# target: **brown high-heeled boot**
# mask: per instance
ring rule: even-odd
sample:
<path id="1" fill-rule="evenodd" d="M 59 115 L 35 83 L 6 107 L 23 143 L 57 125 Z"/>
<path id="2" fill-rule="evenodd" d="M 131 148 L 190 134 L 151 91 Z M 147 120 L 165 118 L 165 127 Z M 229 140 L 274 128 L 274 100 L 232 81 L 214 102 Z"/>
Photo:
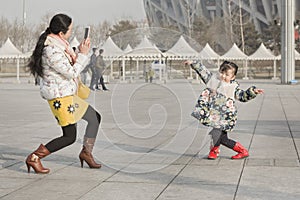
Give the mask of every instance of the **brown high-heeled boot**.
<path id="1" fill-rule="evenodd" d="M 96 163 L 92 155 L 92 152 L 95 141 L 95 138 L 88 138 L 84 137 L 83 146 L 83 147 L 79 155 L 79 157 L 81 164 L 82 169 L 83 167 L 83 161 L 85 161 L 91 169 L 92 168 L 101 168 L 101 164 Z"/>
<path id="2" fill-rule="evenodd" d="M 49 173 L 50 169 L 46 168 L 43 167 L 41 161 L 39 160 L 45 157 L 50 154 L 49 150 L 42 144 L 37 148 L 39 149 L 36 150 L 27 157 L 26 162 L 27 167 L 28 171 L 29 174 L 30 172 L 30 167 L 32 167 L 34 169 L 35 173 L 40 173 L 44 174 Z"/>

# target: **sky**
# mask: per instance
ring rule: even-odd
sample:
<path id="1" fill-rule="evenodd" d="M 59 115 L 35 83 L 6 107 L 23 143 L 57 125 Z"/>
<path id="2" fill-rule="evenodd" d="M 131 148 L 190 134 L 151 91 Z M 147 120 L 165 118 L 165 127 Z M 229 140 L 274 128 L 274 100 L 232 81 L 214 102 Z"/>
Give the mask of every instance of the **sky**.
<path id="1" fill-rule="evenodd" d="M 146 17 L 143 4 L 143 0 L 0 0 L 0 17 L 4 17 L 11 21 L 17 19 L 22 22 L 23 18 L 23 2 L 25 2 L 26 18 L 26 24 L 38 24 L 42 21 L 41 18 L 47 14 L 64 13 L 68 15 L 73 18 L 74 25 L 81 25 L 83 26 L 91 24 L 97 24 L 106 20 L 112 23 L 114 23 L 122 19 L 130 19 L 138 21 L 146 19 Z"/>

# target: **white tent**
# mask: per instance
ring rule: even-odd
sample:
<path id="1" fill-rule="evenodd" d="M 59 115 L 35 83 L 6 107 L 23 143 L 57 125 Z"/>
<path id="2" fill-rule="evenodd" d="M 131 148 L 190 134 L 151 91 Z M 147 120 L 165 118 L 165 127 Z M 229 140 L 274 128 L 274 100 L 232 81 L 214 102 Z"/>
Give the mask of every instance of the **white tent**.
<path id="1" fill-rule="evenodd" d="M 115 60 L 120 58 L 124 53 L 114 42 L 110 36 L 109 36 L 105 42 L 105 43 L 99 48 L 104 49 L 103 56 L 104 59 L 107 60 Z"/>
<path id="2" fill-rule="evenodd" d="M 167 56 L 169 59 L 174 60 L 190 59 L 197 58 L 198 56 L 198 52 L 191 47 L 184 38 L 185 37 L 181 36 L 180 37 L 176 43 L 166 52 L 165 51 L 164 56 Z"/>
<path id="3" fill-rule="evenodd" d="M 275 57 L 270 50 L 266 48 L 264 44 L 262 42 L 260 46 L 252 55 L 251 54 L 248 58 L 248 60 L 272 60 L 276 59 L 276 55 Z"/>
<path id="4" fill-rule="evenodd" d="M 180 37 L 176 43 L 166 52 L 165 51 L 164 56 L 168 57 L 168 59 L 173 60 L 180 60 L 193 59 L 198 58 L 198 52 L 190 46 L 183 36 L 180 36 Z M 190 77 L 188 78 L 192 79 L 192 70 L 190 67 Z"/>
<path id="5" fill-rule="evenodd" d="M 296 50 L 294 50 L 295 58 L 295 60 L 300 60 L 300 53 Z M 281 60 L 281 55 L 279 55 L 277 56 L 276 57 L 277 60 Z"/>
<path id="6" fill-rule="evenodd" d="M 0 49 L 0 59 L 16 59 L 17 63 L 17 80 L 19 83 L 20 79 L 19 80 L 20 73 L 20 58 L 25 58 L 29 57 L 25 55 L 19 50 L 13 44 L 9 38 L 8 38 L 1 48 Z"/>
<path id="7" fill-rule="evenodd" d="M 199 56 L 201 60 L 218 60 L 220 57 L 220 55 L 219 55 L 212 49 L 208 43 L 206 43 L 205 47 L 200 51 Z"/>
<path id="8" fill-rule="evenodd" d="M 219 58 L 222 60 L 241 60 L 246 62 L 245 65 L 246 66 L 245 69 L 245 75 L 244 79 L 248 79 L 248 72 L 247 59 L 247 55 L 242 52 L 235 43 L 234 43 L 232 47 L 223 55 Z"/>
<path id="9" fill-rule="evenodd" d="M 127 51 L 125 55 L 123 58 L 122 65 L 123 77 L 123 81 L 125 81 L 125 59 L 127 59 L 129 58 L 133 60 L 136 60 L 136 76 L 138 76 L 139 68 L 139 61 L 142 60 L 149 60 L 158 59 L 160 60 L 162 56 L 162 52 L 157 48 L 155 44 L 152 44 L 146 36 L 144 36 L 142 40 L 135 48 L 128 52 Z"/>
<path id="10" fill-rule="evenodd" d="M 99 48 L 104 50 L 103 55 L 103 59 L 109 61 L 111 61 L 110 66 L 110 75 L 112 78 L 113 74 L 113 61 L 116 60 L 120 60 L 122 56 L 124 53 L 115 43 L 110 36 L 106 39 L 105 43 Z"/>
<path id="11" fill-rule="evenodd" d="M 201 60 L 205 60 L 210 61 L 216 60 L 217 62 L 217 66 L 221 65 L 220 64 L 220 60 L 219 62 L 220 56 L 220 55 L 215 52 L 207 42 L 205 46 L 201 51 L 200 50 L 199 56 Z M 198 76 L 196 76 L 197 78 L 198 80 Z"/>
<path id="12" fill-rule="evenodd" d="M 160 58 L 162 54 L 162 53 L 155 45 L 150 42 L 146 36 L 144 36 L 143 40 L 130 52 L 125 55 L 127 57 L 131 57 L 136 60 L 151 60 L 154 58 Z"/>
<path id="13" fill-rule="evenodd" d="M 232 47 L 223 55 L 220 58 L 223 60 L 246 60 L 247 56 L 247 55 L 242 52 L 235 43 L 234 43 Z"/>
<path id="14" fill-rule="evenodd" d="M 124 50 L 124 52 L 123 50 L 124 54 L 126 54 L 132 51 L 133 50 L 131 46 L 130 45 L 129 43 Z"/>
<path id="15" fill-rule="evenodd" d="M 71 42 L 70 43 L 71 48 L 72 47 L 76 47 L 77 48 L 80 44 L 80 43 L 75 36 Z"/>
<path id="16" fill-rule="evenodd" d="M 260 46 L 252 55 L 251 54 L 248 58 L 248 60 L 273 60 L 273 78 L 276 79 L 276 63 L 277 57 L 274 55 L 273 54 L 269 49 L 268 50 L 262 42 Z"/>
<path id="17" fill-rule="evenodd" d="M 295 60 L 300 60 L 300 54 L 296 49 L 295 52 Z"/>
<path id="18" fill-rule="evenodd" d="M 15 47 L 9 38 L 8 38 L 1 48 L 0 49 L 0 58 L 16 58 L 23 57 L 23 53 Z"/>

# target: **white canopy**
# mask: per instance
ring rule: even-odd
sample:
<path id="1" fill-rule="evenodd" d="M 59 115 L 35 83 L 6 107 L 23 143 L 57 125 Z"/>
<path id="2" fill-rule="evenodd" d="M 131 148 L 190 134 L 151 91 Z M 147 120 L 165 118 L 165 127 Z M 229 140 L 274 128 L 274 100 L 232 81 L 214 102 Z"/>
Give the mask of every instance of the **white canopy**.
<path id="1" fill-rule="evenodd" d="M 76 47 L 77 48 L 80 44 L 80 43 L 75 36 L 71 42 L 70 43 L 71 48 L 72 47 Z"/>
<path id="2" fill-rule="evenodd" d="M 295 48 L 294 52 L 295 56 L 295 60 L 300 60 L 300 54 Z M 276 57 L 277 60 L 281 60 L 281 55 L 279 55 L 277 56 Z"/>
<path id="3" fill-rule="evenodd" d="M 232 47 L 226 52 L 228 53 L 226 53 L 220 57 L 221 59 L 226 60 L 224 59 L 233 60 L 245 60 L 247 57 L 247 55 L 242 52 L 235 43 L 234 43 Z"/>
<path id="4" fill-rule="evenodd" d="M 161 57 L 161 51 L 154 45 L 150 42 L 146 36 L 144 36 L 143 40 L 130 52 L 126 54 L 126 57 L 131 57 L 135 59 L 150 59 L 157 58 Z"/>
<path id="5" fill-rule="evenodd" d="M 1 48 L 0 49 L 0 58 L 17 58 L 24 57 L 23 53 L 15 47 L 9 38 L 8 38 Z"/>
<path id="6" fill-rule="evenodd" d="M 260 46 L 252 55 L 251 54 L 248 58 L 248 60 L 272 60 L 273 62 L 273 77 L 275 80 L 276 76 L 276 63 L 277 57 L 274 55 L 273 54 L 269 49 L 268 50 L 262 42 Z"/>
<path id="7" fill-rule="evenodd" d="M 268 50 L 262 42 L 260 46 L 252 55 L 251 55 L 247 58 L 250 60 L 272 60 L 276 59 L 276 56 L 273 55 L 269 49 Z"/>
<path id="8" fill-rule="evenodd" d="M 296 49 L 295 52 L 295 60 L 300 60 L 300 54 Z"/>
<path id="9" fill-rule="evenodd" d="M 132 46 L 131 48 L 130 44 L 128 44 L 124 51 L 125 55 L 126 54 L 132 51 Z"/>
<path id="10" fill-rule="evenodd" d="M 173 47 L 168 50 L 168 51 L 163 54 L 171 59 L 185 59 L 194 58 L 198 57 L 198 52 L 191 47 L 184 38 L 185 37 L 181 36 L 180 37 L 177 42 L 173 45 Z"/>
<path id="11" fill-rule="evenodd" d="M 118 58 L 124 54 L 124 53 L 114 42 L 111 38 L 110 35 L 105 42 L 105 43 L 99 48 L 104 49 L 103 56 L 104 59 L 109 60 L 113 60 Z"/>
<path id="12" fill-rule="evenodd" d="M 17 70 L 17 75 L 16 73 L 17 78 L 17 82 L 20 82 L 20 78 L 19 80 L 20 74 L 20 58 L 25 58 L 30 57 L 25 55 L 22 52 L 15 47 L 9 38 L 8 38 L 1 48 L 0 49 L 0 58 L 12 58 L 17 60 L 16 66 Z"/>
<path id="13" fill-rule="evenodd" d="M 216 60 L 220 58 L 220 55 L 219 55 L 212 49 L 208 43 L 207 42 L 205 46 L 199 54 L 200 59 L 205 60 Z"/>

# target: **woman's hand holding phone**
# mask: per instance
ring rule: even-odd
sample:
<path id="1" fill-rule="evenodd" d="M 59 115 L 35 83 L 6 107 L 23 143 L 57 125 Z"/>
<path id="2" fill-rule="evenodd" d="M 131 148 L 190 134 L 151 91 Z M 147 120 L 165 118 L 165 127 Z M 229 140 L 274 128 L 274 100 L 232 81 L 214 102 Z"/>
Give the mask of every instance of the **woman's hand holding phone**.
<path id="1" fill-rule="evenodd" d="M 86 55 L 89 53 L 90 47 L 90 38 L 86 38 L 88 39 L 84 39 L 80 44 L 78 48 L 79 48 L 79 52 Z"/>
<path id="2" fill-rule="evenodd" d="M 84 40 L 85 39 L 89 38 L 90 32 L 90 27 L 89 26 L 85 28 L 84 36 Z"/>
<path id="3" fill-rule="evenodd" d="M 80 44 L 78 48 L 80 53 L 87 55 L 89 53 L 90 47 L 90 40 L 89 36 L 90 32 L 90 27 L 86 27 L 84 33 L 84 38 L 83 40 Z"/>

